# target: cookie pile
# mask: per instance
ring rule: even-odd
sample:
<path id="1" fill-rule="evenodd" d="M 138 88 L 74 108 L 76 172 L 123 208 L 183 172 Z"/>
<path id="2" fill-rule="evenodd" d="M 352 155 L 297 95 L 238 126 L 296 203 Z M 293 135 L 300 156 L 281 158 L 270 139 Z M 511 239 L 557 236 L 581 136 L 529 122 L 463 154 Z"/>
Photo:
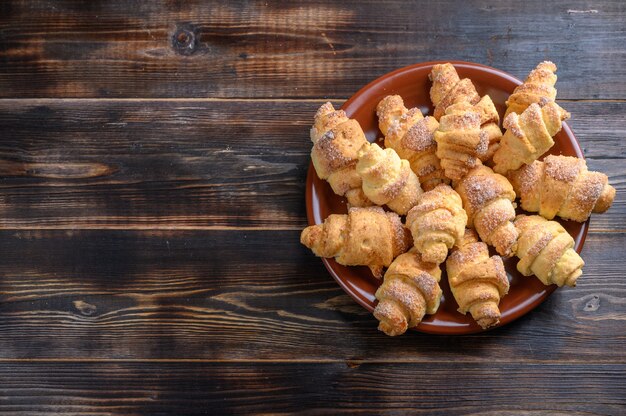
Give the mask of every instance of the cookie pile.
<path id="1" fill-rule="evenodd" d="M 320 257 L 333 257 L 340 264 L 348 266 L 367 265 L 375 277 L 384 279 L 376 293 L 377 305 L 373 314 L 379 321 L 379 329 L 389 335 L 398 335 L 421 322 L 425 315 L 437 313 L 442 293 L 440 286 L 441 265 L 445 265 L 450 288 L 462 314 L 468 313 L 484 329 L 497 324 L 500 318 L 499 302 L 509 291 L 509 283 L 501 257 L 518 256 L 517 269 L 525 276 L 535 275 L 546 285 L 573 286 L 582 273 L 583 261 L 573 248 L 574 240 L 553 217 L 585 222 L 592 212 L 604 213 L 612 203 L 616 192 L 603 173 L 588 171 L 585 161 L 574 157 L 549 155 L 538 161 L 554 144 L 554 137 L 570 114 L 556 103 L 556 66 L 551 62 L 541 62 L 509 97 L 501 131 L 499 115 L 489 95 L 480 96 L 470 78 L 461 79 L 451 63 L 434 65 L 429 77 L 432 82 L 430 97 L 434 107 L 433 115 L 424 116 L 418 108 L 406 109 L 402 97 L 394 94 L 383 98 L 377 106 L 379 127 L 384 136 L 384 147 L 368 142 L 358 122 L 326 102 L 317 111 L 311 131 L 313 165 L 319 178 L 327 181 L 335 193 L 345 198 L 349 207 L 348 214 L 332 214 L 322 223 L 302 230 L 301 242 Z M 516 197 L 522 209 L 539 215 L 515 215 Z M 493 246 L 499 255 L 489 256 L 488 245 Z"/>

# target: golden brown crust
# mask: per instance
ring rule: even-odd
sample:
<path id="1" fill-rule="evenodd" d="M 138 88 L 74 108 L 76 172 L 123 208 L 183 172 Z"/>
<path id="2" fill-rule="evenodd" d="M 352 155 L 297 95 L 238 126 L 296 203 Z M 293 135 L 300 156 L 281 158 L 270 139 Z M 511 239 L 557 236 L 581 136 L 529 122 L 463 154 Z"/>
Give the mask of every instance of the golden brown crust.
<path id="1" fill-rule="evenodd" d="M 499 127 L 499 115 L 490 97 L 486 95 L 481 98 L 476 91 L 475 87 L 469 79 L 460 79 L 455 69 L 450 63 L 440 65 L 435 65 L 429 76 L 432 82 L 430 93 L 432 101 L 435 107 L 434 116 L 438 121 L 446 114 L 451 106 L 457 107 L 457 112 L 470 110 L 479 114 L 480 120 L 480 135 L 487 143 L 487 148 L 477 156 L 484 162 L 490 159 L 498 147 L 502 133 Z"/>
<path id="2" fill-rule="evenodd" d="M 383 267 L 389 266 L 395 257 L 407 251 L 411 243 L 410 233 L 403 226 L 398 214 L 384 211 L 381 207 L 370 207 L 366 208 L 351 208 L 347 215 L 331 214 L 323 223 L 307 227 L 301 232 L 301 243 L 311 249 L 319 257 L 334 257 L 339 264 L 350 266 L 355 265 L 363 265 L 368 266 L 376 277 L 381 277 Z"/>
<path id="3" fill-rule="evenodd" d="M 366 196 L 377 205 L 386 205 L 395 212 L 404 216 L 417 202 L 419 196 L 422 192 L 418 179 L 414 172 L 410 169 L 409 162 L 400 158 L 392 148 L 381 149 L 377 144 L 363 144 L 358 154 L 359 159 L 355 169 L 362 180 L 362 189 Z"/>
<path id="4" fill-rule="evenodd" d="M 437 143 L 437 149 L 436 154 L 440 160 L 446 176 L 454 181 L 461 179 L 471 169 L 482 164 L 480 158 L 485 155 L 488 149 L 488 138 L 480 133 L 480 114 L 462 105 L 449 107 L 445 115 L 441 117 L 439 127 L 434 136 Z"/>
<path id="5" fill-rule="evenodd" d="M 506 131 L 500 142 L 500 146 L 493 157 L 495 171 L 502 174 L 519 168 L 524 164 L 529 164 L 536 160 L 553 146 L 554 142 L 552 138 L 561 129 L 563 121 L 569 118 L 570 114 L 554 102 L 552 101 L 539 104 L 533 103 L 519 115 L 513 112 L 504 119 L 504 125 Z"/>
<path id="6" fill-rule="evenodd" d="M 487 150 L 484 154 L 480 156 L 481 161 L 484 162 L 491 159 L 498 148 L 502 136 L 502 132 L 499 126 L 499 115 L 495 106 L 490 96 L 485 94 L 481 99 L 473 108 L 473 111 L 478 112 L 480 116 L 481 131 L 481 135 L 487 138 L 488 146 Z"/>
<path id="7" fill-rule="evenodd" d="M 549 155 L 542 161 L 536 161 L 515 171 L 509 172 L 508 176 L 516 193 L 520 196 L 521 206 L 525 211 L 536 212 L 548 219 L 552 219 L 556 216 L 566 219 L 582 222 L 586 221 L 592 212 L 599 213 L 604 212 L 610 207 L 615 195 L 615 188 L 608 184 L 608 178 L 604 173 L 588 171 L 585 160 L 566 156 Z"/>
<path id="8" fill-rule="evenodd" d="M 501 256 L 511 256 L 518 235 L 511 221 L 515 218 L 515 210 L 513 204 L 515 193 L 509 181 L 503 176 L 495 173 L 489 168 L 485 166 L 479 166 L 468 173 L 455 187 L 463 202 L 463 206 L 468 216 L 468 227 L 476 229 L 481 239 L 488 244 L 494 246 Z"/>
<path id="9" fill-rule="evenodd" d="M 461 179 L 469 170 L 490 160 L 498 148 L 502 135 L 499 125 L 499 115 L 491 98 L 487 95 L 480 97 L 471 81 L 467 79 L 461 80 L 452 65 L 448 63 L 441 65 L 435 65 L 429 76 L 432 82 L 430 93 L 432 102 L 435 106 L 434 115 L 440 123 L 439 129 L 435 134 L 435 139 L 437 143 L 437 155 L 440 159 L 446 176 L 454 181 Z"/>
<path id="10" fill-rule="evenodd" d="M 479 102 L 480 98 L 471 80 L 467 79 L 460 79 L 453 65 L 449 63 L 434 65 L 429 76 L 432 83 L 430 94 L 431 100 L 435 107 L 433 116 L 438 120 L 445 114 L 448 107 L 455 104 L 466 103 L 473 105 Z"/>
<path id="11" fill-rule="evenodd" d="M 408 328 L 418 325 L 426 314 L 434 314 L 438 309 L 442 293 L 439 283 L 441 271 L 438 265 L 425 262 L 417 251 L 413 248 L 408 252 L 397 257 L 389 267 L 384 277 L 384 281 L 375 294 L 378 303 L 374 311 L 374 316 L 380 321 L 378 329 L 391 336 L 402 335 Z"/>
<path id="12" fill-rule="evenodd" d="M 346 197 L 352 206 L 366 206 L 372 204 L 362 192 L 360 178 L 355 171 L 357 160 L 357 152 L 367 140 L 358 122 L 348 118 L 343 110 L 335 110 L 331 103 L 327 102 L 320 107 L 315 116 L 314 124 L 311 130 L 311 139 L 314 143 L 311 153 L 311 158 L 316 172 L 321 179 L 327 180 L 336 194 Z"/>
<path id="13" fill-rule="evenodd" d="M 377 106 L 377 113 L 379 120 L 379 126 L 385 137 L 385 147 L 394 149 L 402 159 L 408 160 L 413 171 L 418 177 L 423 190 L 429 190 L 441 183 L 449 182 L 444 173 L 436 153 L 436 143 L 434 139 L 434 133 L 437 129 L 439 124 L 435 118 L 429 116 L 423 117 L 421 111 L 417 108 L 407 109 L 401 97 L 397 95 L 390 95 L 382 99 Z"/>
<path id="14" fill-rule="evenodd" d="M 467 216 L 462 207 L 462 202 L 460 197 L 450 186 L 442 184 L 425 193 L 420 197 L 417 205 L 408 212 L 406 219 L 406 227 L 411 231 L 417 251 L 422 254 L 424 261 L 440 264 L 444 261 L 450 248 L 462 238 L 467 221 Z"/>
<path id="15" fill-rule="evenodd" d="M 574 241 L 568 232 L 557 222 L 547 220 L 540 216 L 535 215 L 531 216 L 520 215 L 515 218 L 515 226 L 519 232 L 519 238 L 515 255 L 520 259 L 517 265 L 518 271 L 527 277 L 534 274 L 546 285 L 555 284 L 559 286 L 575 286 L 577 280 L 582 274 L 583 260 L 573 249 Z"/>
<path id="16" fill-rule="evenodd" d="M 445 64 L 438 64 L 433 67 L 429 76 L 429 78 L 432 83 L 430 94 L 431 101 L 435 106 L 439 104 L 453 87 L 455 85 L 461 80 L 456 70 L 452 64 L 447 63 Z"/>
<path id="17" fill-rule="evenodd" d="M 512 112 L 520 114 L 533 103 L 539 103 L 542 99 L 546 101 L 554 101 L 556 97 L 557 92 L 554 86 L 557 80 L 556 72 L 557 68 L 555 64 L 549 61 L 544 61 L 537 65 L 537 67 L 530 72 L 523 84 L 519 85 L 510 96 L 506 102 L 507 110 L 505 114 L 505 118 Z"/>
<path id="18" fill-rule="evenodd" d="M 499 116 L 491 98 L 487 94 L 475 105 L 464 103 L 459 103 L 447 108 L 447 113 L 451 113 L 459 114 L 466 112 L 476 113 L 481 121 L 479 121 L 480 127 L 479 136 L 481 140 L 481 144 L 486 148 L 481 148 L 477 156 L 482 162 L 490 160 L 498 148 L 502 136 L 502 132 L 499 126 Z"/>
<path id="19" fill-rule="evenodd" d="M 485 243 L 479 242 L 474 230 L 467 229 L 463 238 L 452 251 L 446 263 L 449 284 L 453 295 L 459 306 L 459 311 L 465 315 L 468 311 L 482 328 L 487 328 L 497 324 L 500 318 L 500 311 L 498 305 L 501 298 L 509 291 L 509 283 L 502 260 L 499 256 L 489 257 L 488 247 Z"/>

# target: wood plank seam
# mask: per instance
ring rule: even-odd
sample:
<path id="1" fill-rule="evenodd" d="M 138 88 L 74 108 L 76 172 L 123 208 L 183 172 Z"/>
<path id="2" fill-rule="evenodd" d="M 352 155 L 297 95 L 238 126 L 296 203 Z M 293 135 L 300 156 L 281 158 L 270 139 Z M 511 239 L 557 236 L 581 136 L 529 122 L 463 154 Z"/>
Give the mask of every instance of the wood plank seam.
<path id="1" fill-rule="evenodd" d="M 280 359 L 239 359 L 235 358 L 227 359 L 168 358 L 83 358 L 0 358 L 0 364 L 27 363 L 204 363 L 208 364 L 215 363 L 242 364 L 279 364 L 286 363 L 309 364 L 339 364 L 344 363 L 349 366 L 354 367 L 364 364 L 416 364 L 423 363 L 423 360 L 398 359 L 364 359 L 360 360 L 344 359 L 300 359 L 296 358 Z M 559 359 L 559 365 L 579 365 L 583 363 L 592 365 L 615 364 L 615 365 L 626 364 L 626 360 L 590 360 L 586 358 L 579 360 L 567 360 Z M 492 357 L 490 362 L 502 365 L 523 363 L 528 364 L 539 364 L 554 363 L 551 359 L 541 360 L 524 358 L 519 360 L 499 360 Z M 454 363 L 477 364 L 484 362 L 479 358 L 471 360 L 457 359 Z M 430 364 L 449 364 L 450 360 L 434 360 L 430 358 L 426 361 Z"/>

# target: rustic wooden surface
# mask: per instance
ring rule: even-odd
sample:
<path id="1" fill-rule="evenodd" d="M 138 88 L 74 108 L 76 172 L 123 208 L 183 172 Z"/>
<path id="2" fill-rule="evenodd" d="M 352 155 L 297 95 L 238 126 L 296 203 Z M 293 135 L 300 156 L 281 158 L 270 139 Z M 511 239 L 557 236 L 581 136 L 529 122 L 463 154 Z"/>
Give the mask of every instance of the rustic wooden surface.
<path id="1" fill-rule="evenodd" d="M 1 1 L 0 7 L 0 412 L 4 414 L 236 414 L 306 412 L 313 414 L 392 413 L 517 415 L 521 414 L 626 415 L 626 285 L 623 256 L 626 251 L 626 31 L 626 3 L 614 1 L 339 2 L 59 1 Z M 572 114 L 570 123 L 592 168 L 606 172 L 619 193 L 609 213 L 593 217 L 583 254 L 587 265 L 577 288 L 559 290 L 533 312 L 507 326 L 483 334 L 455 337 L 418 334 L 389 339 L 376 330 L 376 321 L 338 287 L 318 260 L 299 244 L 299 232 L 305 225 L 304 184 L 309 158 L 308 130 L 316 108 L 328 98 L 338 105 L 365 84 L 390 70 L 416 62 L 439 59 L 467 60 L 495 66 L 522 78 L 536 62 L 549 58 L 559 65 L 559 99 Z"/>

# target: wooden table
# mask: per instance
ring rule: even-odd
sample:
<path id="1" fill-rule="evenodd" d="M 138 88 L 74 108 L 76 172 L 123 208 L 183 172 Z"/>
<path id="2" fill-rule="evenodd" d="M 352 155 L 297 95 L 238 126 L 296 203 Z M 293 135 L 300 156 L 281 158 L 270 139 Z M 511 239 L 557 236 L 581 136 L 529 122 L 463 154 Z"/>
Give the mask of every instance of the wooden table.
<path id="1" fill-rule="evenodd" d="M 517 415 L 522 414 L 626 414 L 626 282 L 624 275 L 626 220 L 626 3 L 615 1 L 521 1 L 359 2 L 322 1 L 294 3 L 243 1 L 39 1 L 0 2 L 0 411 L 4 414 L 240 414 L 307 411 L 312 414 L 392 413 Z M 394 69 L 416 62 L 441 59 L 467 60 L 491 65 L 523 78 L 537 62 L 550 58 L 559 65 L 559 102 L 573 114 L 569 123 L 580 141 L 591 169 L 606 171 L 619 193 L 609 213 L 593 217 L 584 250 L 585 274 L 576 289 L 561 289 L 530 314 L 503 328 L 472 336 L 432 336 L 414 332 L 392 339 L 375 330 L 378 322 L 339 289 L 319 260 L 298 242 L 301 229 L 306 226 L 304 187 L 310 152 L 308 132 L 316 108 L 327 99 L 338 105 L 371 80 Z"/>

